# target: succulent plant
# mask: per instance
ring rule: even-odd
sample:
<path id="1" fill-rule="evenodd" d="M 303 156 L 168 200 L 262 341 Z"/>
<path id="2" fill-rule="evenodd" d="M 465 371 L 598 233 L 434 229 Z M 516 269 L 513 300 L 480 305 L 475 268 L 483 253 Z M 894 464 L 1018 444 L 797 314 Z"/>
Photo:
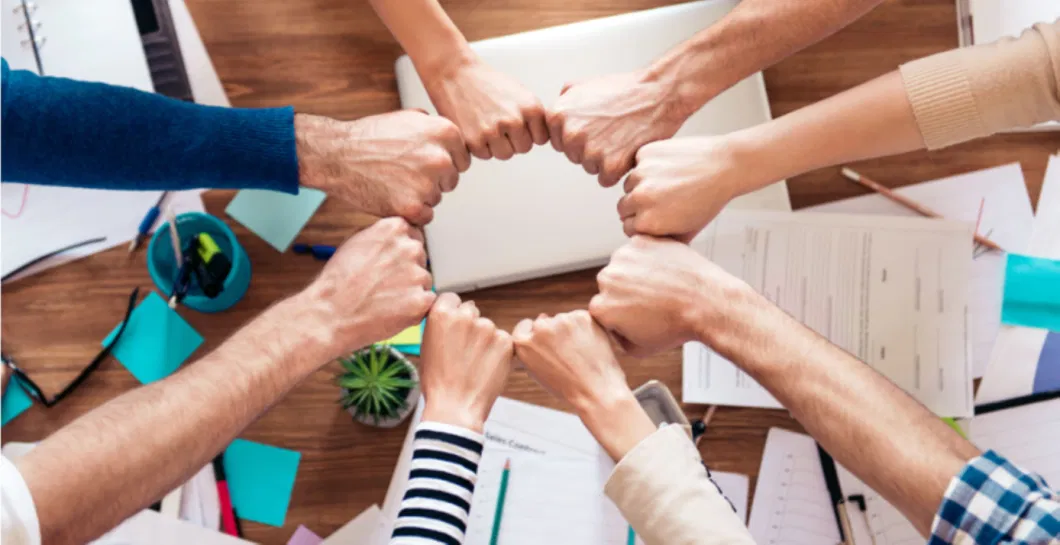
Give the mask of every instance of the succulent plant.
<path id="1" fill-rule="evenodd" d="M 404 358 L 397 354 L 388 345 L 374 344 L 338 360 L 345 371 L 336 377 L 336 383 L 345 390 L 339 403 L 361 421 L 370 420 L 378 425 L 383 421 L 401 417 L 402 413 L 408 406 L 407 399 L 410 391 L 417 387 L 417 381 L 410 363 Z"/>

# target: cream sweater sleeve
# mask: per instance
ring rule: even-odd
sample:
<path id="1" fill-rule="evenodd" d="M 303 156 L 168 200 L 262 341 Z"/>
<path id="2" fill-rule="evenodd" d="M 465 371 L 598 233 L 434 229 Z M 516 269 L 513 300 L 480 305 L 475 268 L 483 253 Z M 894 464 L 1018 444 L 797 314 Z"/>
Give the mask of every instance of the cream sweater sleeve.
<path id="1" fill-rule="evenodd" d="M 619 462 L 605 486 L 605 493 L 617 506 L 639 536 L 648 545 L 754 545 L 754 541 L 728 501 L 709 478 L 694 444 L 680 426 L 666 426 L 658 430 L 639 444 Z"/>
<path id="2" fill-rule="evenodd" d="M 1060 20 L 1048 24 L 1041 23 L 1023 32 L 1019 38 L 1004 38 L 992 43 L 957 49 L 930 56 L 902 65 L 900 70 L 915 117 L 927 148 L 934 149 L 993 134 L 1003 130 L 1029 126 L 1046 121 L 1060 120 Z"/>

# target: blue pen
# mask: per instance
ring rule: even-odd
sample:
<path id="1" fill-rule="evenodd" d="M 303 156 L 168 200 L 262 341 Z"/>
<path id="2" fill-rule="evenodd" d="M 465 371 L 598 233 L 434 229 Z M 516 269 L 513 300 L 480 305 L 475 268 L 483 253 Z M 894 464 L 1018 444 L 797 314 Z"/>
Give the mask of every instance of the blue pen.
<path id="1" fill-rule="evenodd" d="M 332 257 L 336 250 L 336 246 L 322 245 L 312 245 L 301 243 L 297 243 L 292 246 L 292 251 L 296 254 L 310 254 L 317 260 L 322 261 L 326 261 Z"/>
<path id="2" fill-rule="evenodd" d="M 139 226 L 137 234 L 130 243 L 128 250 L 130 254 L 137 249 L 150 230 L 160 213 L 161 205 L 170 191 L 163 191 L 158 200 L 152 208 L 148 210 Z"/>

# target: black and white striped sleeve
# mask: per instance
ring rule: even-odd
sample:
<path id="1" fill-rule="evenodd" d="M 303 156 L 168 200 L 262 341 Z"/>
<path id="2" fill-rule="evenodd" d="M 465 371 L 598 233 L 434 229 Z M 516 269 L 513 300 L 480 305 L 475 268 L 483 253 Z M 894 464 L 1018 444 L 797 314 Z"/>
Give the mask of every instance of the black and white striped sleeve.
<path id="1" fill-rule="evenodd" d="M 420 422 L 414 436 L 412 461 L 408 483 L 394 527 L 390 543 L 394 545 L 431 544 L 461 545 L 464 541 L 484 438 L 481 434 L 460 427 L 434 422 Z"/>

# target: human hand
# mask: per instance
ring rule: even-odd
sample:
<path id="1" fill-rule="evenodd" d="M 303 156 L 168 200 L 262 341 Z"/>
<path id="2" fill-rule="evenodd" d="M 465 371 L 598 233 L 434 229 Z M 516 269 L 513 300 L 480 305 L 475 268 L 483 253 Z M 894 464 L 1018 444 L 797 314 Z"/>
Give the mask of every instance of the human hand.
<path id="1" fill-rule="evenodd" d="M 517 153 L 525 153 L 531 150 L 534 144 L 544 144 L 549 140 L 544 108 L 537 97 L 516 80 L 492 68 L 477 58 L 470 58 L 447 64 L 435 73 L 425 73 L 423 81 L 430 98 L 440 114 L 453 121 L 460 130 L 470 152 L 480 159 L 497 158 L 505 161 Z"/>
<path id="2" fill-rule="evenodd" d="M 634 165 L 635 154 L 640 147 L 650 142 L 668 138 L 674 135 L 691 112 L 686 112 L 680 104 L 673 84 L 646 71 L 638 71 L 595 78 L 580 82 L 567 84 L 548 115 L 548 126 L 552 144 L 557 151 L 564 152 L 571 161 L 582 166 L 589 174 L 598 175 L 599 184 L 606 187 L 614 186 Z"/>
<path id="3" fill-rule="evenodd" d="M 506 331 L 498 330 L 491 320 L 481 317 L 478 309 L 473 301 L 461 302 L 457 294 L 445 293 L 438 297 L 428 316 L 423 342 L 421 381 L 425 404 L 423 420 L 450 424 L 480 432 L 496 399 L 504 389 L 511 369 L 512 351 L 512 339 Z"/>
<path id="4" fill-rule="evenodd" d="M 403 110 L 345 122 L 323 117 L 300 114 L 295 116 L 295 133 L 301 185 L 318 189 L 348 202 L 360 211 L 380 217 L 399 216 L 416 225 L 426 224 L 433 219 L 433 209 L 441 200 L 443 192 L 451 191 L 457 186 L 459 172 L 466 171 L 470 164 L 470 157 L 459 131 L 449 120 L 414 110 Z"/>
<path id="5" fill-rule="evenodd" d="M 611 347 L 608 335 L 584 309 L 549 317 L 542 315 L 535 320 L 526 319 L 520 322 L 512 332 L 517 356 L 538 381 L 572 406 L 592 433 L 616 461 L 643 439 L 654 431 L 654 425 L 636 400 Z"/>
<path id="6" fill-rule="evenodd" d="M 329 360 L 367 345 L 390 337 L 420 321 L 434 302 L 436 296 L 432 291 L 432 278 L 426 267 L 426 256 L 421 233 L 401 218 L 386 218 L 359 232 L 341 245 L 326 264 L 318 277 L 297 296 L 303 306 L 314 310 L 306 322 L 292 325 L 302 327 L 308 336 L 320 336 L 330 355 Z"/>
<path id="7" fill-rule="evenodd" d="M 660 239 L 639 235 L 613 253 L 610 263 L 597 276 L 599 292 L 590 302 L 589 311 L 601 325 L 618 336 L 623 348 L 631 354 L 643 355 L 673 348 L 692 340 L 705 341 L 707 332 L 726 332 L 740 326 L 742 302 L 755 293 L 747 284 L 729 274 L 684 244 L 670 239 Z"/>
<path id="8" fill-rule="evenodd" d="M 618 211 L 626 234 L 630 236 L 638 233 L 660 237 L 670 235 L 686 242 L 694 238 L 721 210 L 732 198 L 758 188 L 752 168 L 745 168 L 743 149 L 736 137 L 695 137 L 691 138 L 677 138 L 649 143 L 640 148 L 636 155 L 636 165 L 629 173 L 624 183 L 625 195 L 618 201 Z"/>

